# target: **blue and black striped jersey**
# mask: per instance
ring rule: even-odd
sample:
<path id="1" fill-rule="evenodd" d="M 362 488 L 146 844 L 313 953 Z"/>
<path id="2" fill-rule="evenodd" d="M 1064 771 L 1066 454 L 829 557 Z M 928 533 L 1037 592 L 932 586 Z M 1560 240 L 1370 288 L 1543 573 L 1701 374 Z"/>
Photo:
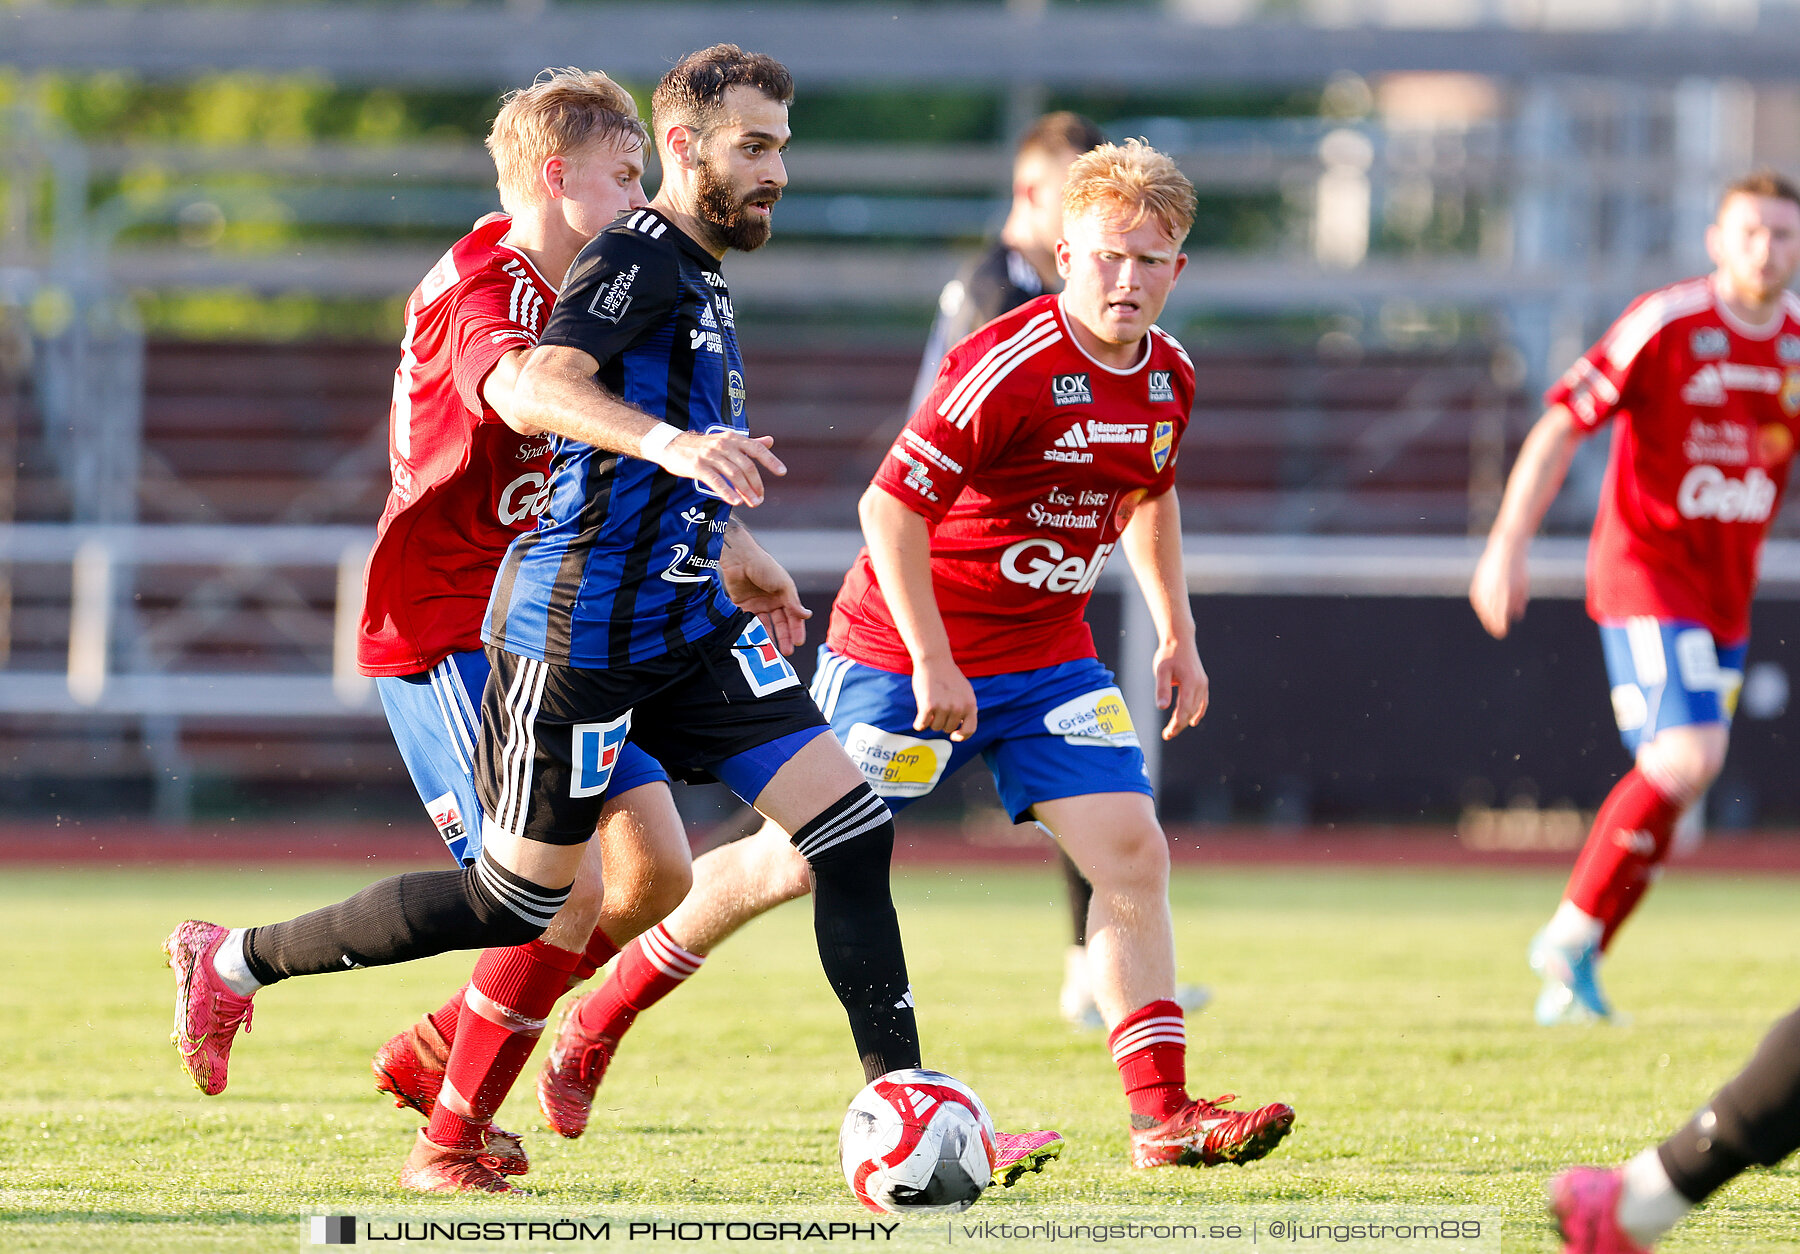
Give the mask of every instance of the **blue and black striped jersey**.
<path id="1" fill-rule="evenodd" d="M 716 572 L 730 507 L 692 480 L 669 475 L 655 464 L 561 437 L 555 445 L 547 505 L 536 528 L 514 540 L 498 572 L 482 638 L 509 652 L 561 665 L 606 669 L 645 661 L 715 632 L 736 615 Z M 598 381 L 615 396 L 683 430 L 746 430 L 743 372 L 730 299 L 716 258 L 659 214 L 647 208 L 625 215 L 589 243 L 572 266 L 540 344 L 579 348 L 599 362 Z"/>

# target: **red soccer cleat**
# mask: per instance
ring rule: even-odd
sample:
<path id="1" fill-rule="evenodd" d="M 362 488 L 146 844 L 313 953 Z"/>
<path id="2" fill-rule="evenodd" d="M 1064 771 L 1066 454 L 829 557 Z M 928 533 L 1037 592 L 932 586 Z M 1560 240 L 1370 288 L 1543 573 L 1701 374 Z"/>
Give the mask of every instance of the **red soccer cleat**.
<path id="1" fill-rule="evenodd" d="M 1026 1174 L 1040 1172 L 1063 1152 L 1065 1141 L 1061 1134 L 1050 1129 L 1016 1134 L 996 1132 L 994 1140 L 996 1154 L 993 1169 L 994 1181 L 1004 1187 L 1010 1187 Z"/>
<path id="2" fill-rule="evenodd" d="M 170 1038 L 195 1086 L 207 1095 L 216 1095 L 226 1088 L 230 1046 L 240 1026 L 248 1032 L 251 1022 L 251 998 L 236 994 L 215 974 L 213 956 L 228 934 L 228 929 L 208 922 L 189 920 L 180 924 L 161 946 L 177 981 L 174 1025 Z"/>
<path id="3" fill-rule="evenodd" d="M 578 1026 L 578 1014 L 587 997 L 575 1000 L 565 1011 L 537 1081 L 539 1105 L 548 1126 L 564 1138 L 578 1138 L 585 1132 L 594 1097 L 618 1044 L 618 1038 L 605 1035 L 591 1035 Z"/>
<path id="4" fill-rule="evenodd" d="M 1196 1099 L 1164 1121 L 1145 1128 L 1133 1128 L 1130 1135 L 1130 1156 L 1133 1167 L 1146 1168 L 1171 1165 L 1190 1166 L 1211 1166 L 1227 1162 L 1242 1164 L 1262 1158 L 1274 1150 L 1293 1127 L 1296 1112 L 1284 1103 L 1273 1103 L 1249 1112 L 1223 1109 L 1223 1104 L 1236 1100 L 1236 1094 L 1224 1094 L 1214 1102 Z"/>
<path id="5" fill-rule="evenodd" d="M 371 1063 L 377 1090 L 393 1097 L 397 1108 L 409 1108 L 428 1119 L 432 1115 L 444 1078 L 450 1048 L 427 1016 L 391 1038 L 378 1050 Z"/>
<path id="6" fill-rule="evenodd" d="M 1549 1210 L 1564 1242 L 1564 1254 L 1650 1254 L 1649 1248 L 1635 1242 L 1618 1224 L 1616 1216 L 1623 1179 L 1620 1170 L 1583 1166 L 1566 1169 L 1549 1183 Z"/>
<path id="7" fill-rule="evenodd" d="M 427 1016 L 393 1037 L 380 1048 L 371 1063 L 376 1079 L 376 1089 L 393 1097 L 397 1108 L 411 1109 L 429 1120 L 433 1112 L 444 1080 L 449 1046 Z M 486 1148 L 480 1159 L 491 1169 L 504 1176 L 524 1175 L 531 1166 L 520 1136 L 491 1125 L 486 1132 Z"/>
<path id="8" fill-rule="evenodd" d="M 449 1149 L 429 1141 L 422 1130 L 399 1176 L 402 1187 L 425 1193 L 491 1193 L 527 1196 L 526 1192 L 513 1186 L 505 1177 L 488 1164 L 486 1155 Z"/>

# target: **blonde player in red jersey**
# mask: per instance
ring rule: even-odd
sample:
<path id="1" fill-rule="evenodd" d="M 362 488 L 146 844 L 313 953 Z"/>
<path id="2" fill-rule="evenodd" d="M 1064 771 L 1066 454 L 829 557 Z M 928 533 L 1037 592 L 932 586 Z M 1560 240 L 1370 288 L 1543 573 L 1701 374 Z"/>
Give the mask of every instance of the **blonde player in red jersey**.
<path id="1" fill-rule="evenodd" d="M 1169 739 L 1204 716 L 1208 689 L 1185 588 L 1173 464 L 1194 396 L 1193 366 L 1177 342 L 1153 325 L 1187 259 L 1179 250 L 1194 217 L 1194 190 L 1167 157 L 1133 140 L 1097 148 L 1074 162 L 1064 191 L 1065 231 L 1055 253 L 1064 293 L 1035 299 L 989 324 L 950 351 L 931 392 L 890 450 L 860 506 L 867 545 L 839 594 L 812 692 L 873 789 L 898 811 L 977 755 L 989 762 L 1008 812 L 1047 826 L 1095 886 L 1088 933 L 1096 995 L 1131 1108 L 1130 1160 L 1135 1167 L 1251 1161 L 1270 1152 L 1292 1127 L 1294 1111 L 1282 1103 L 1238 1111 L 1187 1094 L 1184 1015 L 1175 1001 L 1167 849 L 1138 742 L 1113 677 L 1099 662 L 1082 611 L 1109 555 L 1123 547 L 1159 629 L 1154 672 Z M 604 1070 L 634 1017 L 694 973 L 712 947 L 767 908 L 807 893 L 806 866 L 779 831 L 767 830 L 698 859 L 695 890 L 675 913 L 627 947 L 605 985 L 569 1008 L 539 1079 L 540 1104 L 554 1129 L 579 1136 Z M 1042 1167 L 1061 1141 L 1025 1147 L 1003 1179 Z"/>
<path id="2" fill-rule="evenodd" d="M 1706 239 L 1715 272 L 1641 296 L 1547 394 L 1548 407 L 1522 447 L 1470 589 L 1472 605 L 1486 630 L 1501 638 L 1524 613 L 1529 596 L 1526 551 L 1581 441 L 1611 419 L 1612 453 L 1589 548 L 1587 606 L 1602 632 L 1616 721 L 1634 765 L 1606 797 L 1553 918 L 1532 943 L 1529 962 L 1543 980 L 1535 1016 L 1545 1025 L 1610 1018 L 1613 1010 L 1598 983 L 1598 963 L 1668 853 L 1678 819 L 1707 791 L 1722 767 L 1749 634 L 1749 613 L 1761 544 L 1782 499 L 1800 425 L 1800 299 L 1786 290 L 1800 264 L 1800 191 L 1780 176 L 1759 171 L 1728 186 Z"/>

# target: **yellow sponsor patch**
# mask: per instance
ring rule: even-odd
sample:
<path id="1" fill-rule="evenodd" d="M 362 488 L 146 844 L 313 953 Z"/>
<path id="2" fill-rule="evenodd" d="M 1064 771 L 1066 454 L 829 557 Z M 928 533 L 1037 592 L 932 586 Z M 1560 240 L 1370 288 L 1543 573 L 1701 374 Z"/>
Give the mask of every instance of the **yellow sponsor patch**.
<path id="1" fill-rule="evenodd" d="M 1044 716 L 1046 730 L 1073 745 L 1125 747 L 1138 745 L 1138 740 L 1127 708 L 1119 689 L 1113 687 L 1087 693 L 1052 709 Z"/>
<path id="2" fill-rule="evenodd" d="M 948 740 L 929 740 L 887 731 L 859 721 L 850 728 L 844 747 L 875 793 L 884 797 L 918 797 L 929 793 L 942 778 L 950 760 L 952 747 Z"/>

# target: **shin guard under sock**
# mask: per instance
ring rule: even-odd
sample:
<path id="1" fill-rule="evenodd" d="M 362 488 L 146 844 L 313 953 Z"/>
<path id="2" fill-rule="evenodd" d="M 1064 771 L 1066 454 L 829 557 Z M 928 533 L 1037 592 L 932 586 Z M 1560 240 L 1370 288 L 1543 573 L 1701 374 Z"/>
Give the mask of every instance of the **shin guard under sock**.
<path id="1" fill-rule="evenodd" d="M 918 1067 L 920 1060 L 917 1027 L 899 927 L 888 881 L 894 837 L 893 819 L 884 802 L 864 783 L 838 800 L 792 835 L 792 843 L 807 858 L 813 873 L 815 935 L 824 971 L 846 1012 L 867 1080 L 896 1069 Z"/>
<path id="2" fill-rule="evenodd" d="M 1658 1148 L 1658 1155 L 1674 1187 L 1686 1198 L 1696 1204 L 1751 1165 L 1774 1166 L 1800 1145 L 1800 1010 L 1796 1010 L 1772 1027 L 1743 1071 L 1726 1083 L 1699 1114 Z"/>
<path id="3" fill-rule="evenodd" d="M 503 947 L 526 943 L 540 935 L 569 895 L 572 885 L 554 889 L 535 884 L 502 868 L 484 855 L 474 866 L 458 870 L 414 872 L 379 881 L 347 900 L 283 923 L 248 929 L 244 941 L 245 961 L 255 978 L 265 985 L 292 976 L 394 964 L 457 949 Z"/>

